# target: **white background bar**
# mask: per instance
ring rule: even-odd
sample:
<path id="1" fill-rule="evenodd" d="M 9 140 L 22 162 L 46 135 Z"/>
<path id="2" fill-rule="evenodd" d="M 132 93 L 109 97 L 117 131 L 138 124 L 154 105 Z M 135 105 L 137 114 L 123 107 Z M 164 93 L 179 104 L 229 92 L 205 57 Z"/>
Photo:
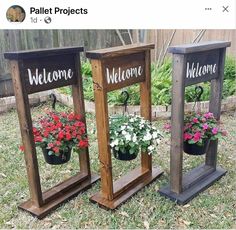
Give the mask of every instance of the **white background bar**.
<path id="1" fill-rule="evenodd" d="M 48 0 L 33 1 L 25 0 L 12 1 L 6 0 L 1 0 L 0 7 L 0 29 L 129 29 L 215 29 L 236 29 L 236 16 L 235 12 L 236 4 L 236 0 L 163 0 L 147 0 L 143 1 L 137 0 L 81 0 L 77 1 L 73 0 L 62 1 Z M 21 23 L 11 23 L 6 18 L 6 10 L 12 5 L 20 5 L 25 9 L 26 15 L 25 21 Z M 64 12 L 68 11 L 68 8 L 73 9 L 87 9 L 88 14 L 77 14 L 71 15 L 55 13 L 55 7 L 59 7 L 59 9 L 65 9 Z M 44 9 L 52 9 L 52 14 L 30 14 L 30 7 L 35 7 L 37 10 L 44 6 Z M 51 17 L 51 23 L 47 24 L 44 19 L 48 16 Z M 224 11 L 224 7 L 227 7 L 227 11 Z"/>

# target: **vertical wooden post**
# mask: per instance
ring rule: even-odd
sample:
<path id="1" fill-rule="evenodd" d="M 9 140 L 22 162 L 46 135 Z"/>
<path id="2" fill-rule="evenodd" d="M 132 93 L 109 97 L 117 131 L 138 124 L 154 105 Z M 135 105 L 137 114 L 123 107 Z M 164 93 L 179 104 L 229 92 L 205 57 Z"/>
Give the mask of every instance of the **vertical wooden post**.
<path id="1" fill-rule="evenodd" d="M 219 76 L 217 79 L 213 79 L 211 82 L 211 90 L 209 107 L 209 111 L 213 113 L 216 119 L 218 120 L 220 119 L 221 107 L 222 92 L 223 88 L 224 68 L 226 49 L 227 48 L 221 48 L 220 51 L 219 67 L 218 72 L 219 72 Z M 206 165 L 212 166 L 215 170 L 216 169 L 217 159 L 218 140 L 210 143 L 212 144 L 210 145 L 207 153 L 206 154 Z"/>
<path id="2" fill-rule="evenodd" d="M 142 153 L 141 158 L 141 166 L 129 172 L 117 180 L 113 182 L 112 175 L 112 168 L 110 144 L 109 123 L 107 97 L 108 92 L 126 87 L 140 82 L 141 106 L 141 115 L 146 119 L 151 120 L 151 101 L 150 54 L 150 50 L 154 48 L 154 44 L 134 44 L 129 46 L 116 47 L 100 50 L 90 51 L 86 53 L 87 58 L 91 58 L 94 88 L 96 112 L 97 133 L 99 152 L 99 157 L 101 165 L 100 169 L 101 175 L 101 192 L 93 195 L 90 199 L 93 202 L 97 202 L 101 207 L 105 207 L 109 209 L 114 209 L 124 202 L 130 197 L 163 173 L 163 171 L 156 167 L 152 167 L 152 157 L 146 153 Z M 136 77 L 134 74 L 136 68 Z"/>
<path id="3" fill-rule="evenodd" d="M 102 60 L 92 60 L 92 66 L 94 86 L 95 104 L 96 113 L 97 135 L 98 139 L 99 157 L 100 162 L 101 180 L 101 192 L 103 197 L 109 200 L 113 200 L 113 187 L 112 170 L 111 153 L 109 143 L 110 143 L 109 130 L 108 106 L 107 103 L 107 92 L 102 87 L 104 84 L 103 71 Z"/>
<path id="4" fill-rule="evenodd" d="M 20 127 L 22 139 L 23 144 L 25 148 L 24 152 L 27 172 L 30 192 L 31 196 L 31 200 L 36 207 L 40 207 L 43 203 L 41 187 L 39 173 L 38 168 L 38 164 L 33 136 L 32 127 L 32 121 L 30 111 L 28 96 L 26 92 L 20 76 L 20 72 L 19 63 L 13 60 L 11 63 L 11 68 L 12 80 L 15 94 L 17 111 L 18 113 Z"/>
<path id="5" fill-rule="evenodd" d="M 77 83 L 76 85 L 72 85 L 72 93 L 74 108 L 75 114 L 78 114 L 82 116 L 82 119 L 81 119 L 86 125 L 86 120 L 85 115 L 86 117 L 85 110 L 84 102 L 83 89 L 83 85 L 81 73 L 81 70 L 80 57 L 78 53 L 75 57 L 75 62 L 76 66 L 75 67 L 77 74 Z M 90 176 L 91 176 L 89 158 L 89 152 L 87 147 L 86 149 L 82 150 L 80 154 L 79 153 L 80 171 L 82 172 Z M 87 131 L 87 126 L 86 129 Z"/>
<path id="6" fill-rule="evenodd" d="M 151 69 L 150 56 L 150 50 L 146 50 L 148 51 L 145 51 L 145 78 L 146 80 L 145 81 L 140 83 L 140 108 L 141 116 L 145 118 L 146 119 L 151 121 L 151 90 L 150 92 L 151 84 L 151 72 L 150 67 Z M 141 153 L 141 161 L 142 169 L 145 170 L 152 170 L 152 155 L 148 155 L 147 153 Z"/>
<path id="7" fill-rule="evenodd" d="M 183 151 L 183 136 L 184 102 L 184 68 L 186 61 L 185 55 L 173 54 L 173 75 L 172 96 L 171 119 L 171 139 L 170 162 L 170 181 L 171 191 L 178 194 L 182 192 L 182 185 Z"/>

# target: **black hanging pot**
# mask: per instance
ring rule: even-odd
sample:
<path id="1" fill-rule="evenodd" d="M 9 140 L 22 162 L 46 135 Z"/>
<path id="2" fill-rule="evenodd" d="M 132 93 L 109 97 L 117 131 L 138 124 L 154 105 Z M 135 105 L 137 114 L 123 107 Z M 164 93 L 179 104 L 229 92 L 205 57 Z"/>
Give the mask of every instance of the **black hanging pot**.
<path id="1" fill-rule="evenodd" d="M 130 155 L 129 150 L 125 151 L 126 152 L 121 152 L 120 150 L 118 151 L 113 148 L 112 150 L 113 152 L 114 157 L 119 160 L 125 161 L 129 161 L 135 159 L 137 157 L 138 153 L 135 153 L 131 154 Z"/>
<path id="2" fill-rule="evenodd" d="M 59 155 L 50 155 L 48 154 L 50 150 L 45 148 L 42 148 L 43 153 L 45 161 L 49 164 L 54 165 L 58 165 L 66 163 L 70 160 L 71 156 L 71 149 L 69 149 L 66 151 L 61 151 L 60 150 Z"/>
<path id="3" fill-rule="evenodd" d="M 188 142 L 184 142 L 183 147 L 184 152 L 190 155 L 201 155 L 205 154 L 209 146 L 210 140 L 211 139 L 203 139 L 203 144 L 204 145 L 200 146 L 196 144 L 189 144 Z"/>

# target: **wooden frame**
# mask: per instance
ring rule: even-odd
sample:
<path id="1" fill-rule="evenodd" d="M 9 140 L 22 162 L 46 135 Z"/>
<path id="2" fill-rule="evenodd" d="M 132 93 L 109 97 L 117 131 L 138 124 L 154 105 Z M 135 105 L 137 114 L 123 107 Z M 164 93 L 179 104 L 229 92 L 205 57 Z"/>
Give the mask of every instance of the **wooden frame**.
<path id="1" fill-rule="evenodd" d="M 217 180 L 227 173 L 223 168 L 217 166 L 217 141 L 211 143 L 207 153 L 205 163 L 195 168 L 183 176 L 183 135 L 184 113 L 184 94 L 186 86 L 205 81 L 211 81 L 211 91 L 209 111 L 213 113 L 216 119 L 220 120 L 222 90 L 223 84 L 224 67 L 226 48 L 230 46 L 230 42 L 208 42 L 204 43 L 170 47 L 168 52 L 173 53 L 173 85 L 172 92 L 171 139 L 170 162 L 170 185 L 159 190 L 160 194 L 165 196 L 175 201 L 180 204 L 185 204 L 204 190 L 213 184 Z M 207 68 L 202 72 L 204 65 L 209 65 L 209 73 Z"/>
<path id="2" fill-rule="evenodd" d="M 4 53 L 5 58 L 10 60 L 11 70 L 14 89 L 22 139 L 25 150 L 24 152 L 31 199 L 21 204 L 19 208 L 27 211 L 34 215 L 40 219 L 44 217 L 50 212 L 62 203 L 75 196 L 80 192 L 91 187 L 92 183 L 96 182 L 100 178 L 90 172 L 89 154 L 87 147 L 83 153 L 79 154 L 80 172 L 68 179 L 46 191 L 42 192 L 35 145 L 33 137 L 32 126 L 32 122 L 28 94 L 72 84 L 72 90 L 74 105 L 74 110 L 75 114 L 80 114 L 84 123 L 86 124 L 81 73 L 80 70 L 80 54 L 83 50 L 83 47 L 70 47 L 66 48 L 46 49 L 27 51 Z M 57 70 L 62 70 L 60 78 L 57 72 L 51 72 L 51 76 L 45 75 L 52 71 Z M 63 71 L 68 71 L 67 80 Z M 45 76 L 43 77 L 44 72 Z"/>
<path id="3" fill-rule="evenodd" d="M 95 100 L 97 131 L 99 149 L 99 153 L 101 178 L 101 192 L 97 193 L 90 198 L 91 201 L 97 203 L 102 207 L 108 209 L 114 209 L 124 202 L 130 197 L 163 173 L 163 171 L 156 167 L 152 167 L 152 156 L 145 153 L 141 153 L 141 167 L 135 169 L 122 177 L 113 183 L 112 170 L 112 166 L 109 135 L 109 123 L 107 97 L 107 92 L 127 86 L 136 83 L 140 83 L 141 107 L 141 115 L 146 119 L 151 120 L 151 93 L 150 89 L 151 85 L 150 70 L 150 50 L 154 48 L 154 44 L 135 44 L 126 46 L 110 48 L 106 49 L 87 52 L 86 56 L 91 59 L 94 85 Z M 132 75 L 136 71 L 137 75 L 133 78 Z M 119 73 L 124 73 L 124 75 L 119 75 Z"/>

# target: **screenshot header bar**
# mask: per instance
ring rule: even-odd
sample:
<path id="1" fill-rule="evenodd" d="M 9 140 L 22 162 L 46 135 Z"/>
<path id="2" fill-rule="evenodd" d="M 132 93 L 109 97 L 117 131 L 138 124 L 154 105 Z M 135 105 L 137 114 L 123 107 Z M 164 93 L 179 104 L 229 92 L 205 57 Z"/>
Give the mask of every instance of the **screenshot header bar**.
<path id="1" fill-rule="evenodd" d="M 28 1 L 24 0 L 12 1 L 2 0 L 0 10 L 1 17 L 0 20 L 0 29 L 128 29 L 126 28 L 135 29 L 200 29 L 236 29 L 235 0 L 200 0 L 196 1 L 186 0 L 180 0 L 176 1 L 170 0 L 161 1 L 153 0 L 144 1 L 124 0 L 115 1 L 105 0 L 86 0 L 74 1 L 70 0 L 64 1 L 54 1 L 56 0 L 47 1 L 43 0 L 39 1 Z"/>

